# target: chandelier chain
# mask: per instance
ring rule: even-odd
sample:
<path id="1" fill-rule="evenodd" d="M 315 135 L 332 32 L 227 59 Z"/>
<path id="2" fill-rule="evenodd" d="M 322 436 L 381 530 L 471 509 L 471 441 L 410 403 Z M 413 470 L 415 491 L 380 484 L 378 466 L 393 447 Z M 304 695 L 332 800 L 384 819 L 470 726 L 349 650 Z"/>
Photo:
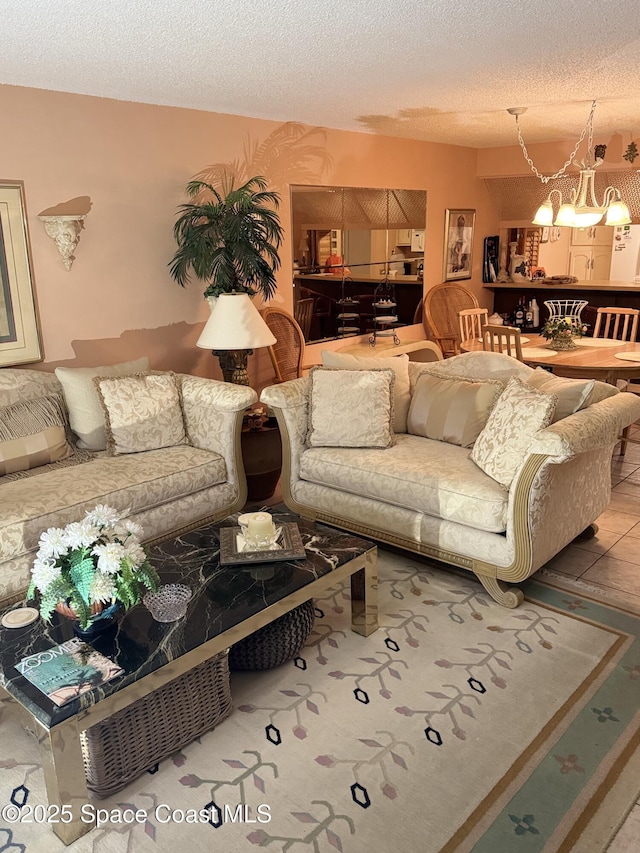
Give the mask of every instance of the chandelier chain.
<path id="1" fill-rule="evenodd" d="M 588 151 L 590 152 L 592 147 L 593 131 L 593 118 L 597 101 L 593 100 L 588 119 L 572 152 L 567 160 L 561 168 L 557 172 L 552 175 L 546 176 L 539 172 L 528 153 L 520 128 L 518 115 L 515 116 L 518 138 L 524 156 L 531 169 L 541 182 L 545 184 L 564 175 L 565 171 L 573 161 L 581 144 L 583 141 L 588 130 L 589 130 Z"/>

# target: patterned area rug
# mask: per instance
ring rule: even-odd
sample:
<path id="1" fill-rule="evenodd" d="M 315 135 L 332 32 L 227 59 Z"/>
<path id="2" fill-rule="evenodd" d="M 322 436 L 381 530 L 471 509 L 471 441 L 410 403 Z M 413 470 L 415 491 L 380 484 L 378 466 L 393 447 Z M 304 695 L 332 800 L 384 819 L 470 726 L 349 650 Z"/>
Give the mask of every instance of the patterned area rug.
<path id="1" fill-rule="evenodd" d="M 639 792 L 637 748 L 640 729 L 640 617 L 586 591 L 560 587 L 554 580 L 528 582 L 524 604 L 513 612 L 496 605 L 472 578 L 440 570 L 431 562 L 380 550 L 380 629 L 368 639 L 351 632 L 349 594 L 340 586 L 316 602 L 316 622 L 308 643 L 296 660 L 270 672 L 234 674 L 232 682 L 235 711 L 213 732 L 207 734 L 111 798 L 95 802 L 106 822 L 66 849 L 112 853 L 128 851 L 216 850 L 233 853 L 264 848 L 270 851 L 448 853 L 602 852 Z M 42 805 L 46 802 L 37 746 L 18 722 L 10 702 L 0 703 L 0 806 L 16 804 Z M 8 822 L 15 809 L 0 813 L 0 851 L 38 853 L 65 849 L 45 825 Z"/>

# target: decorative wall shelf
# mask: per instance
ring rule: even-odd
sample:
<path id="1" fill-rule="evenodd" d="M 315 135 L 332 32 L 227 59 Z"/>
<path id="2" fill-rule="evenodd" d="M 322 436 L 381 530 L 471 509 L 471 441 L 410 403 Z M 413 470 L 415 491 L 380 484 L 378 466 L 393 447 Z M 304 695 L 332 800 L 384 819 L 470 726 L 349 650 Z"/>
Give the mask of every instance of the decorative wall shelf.
<path id="1" fill-rule="evenodd" d="M 63 264 L 66 270 L 70 270 L 75 258 L 74 253 L 80 238 L 80 232 L 84 226 L 85 215 L 41 215 L 37 217 L 43 222 L 45 231 L 54 241 L 61 255 Z"/>

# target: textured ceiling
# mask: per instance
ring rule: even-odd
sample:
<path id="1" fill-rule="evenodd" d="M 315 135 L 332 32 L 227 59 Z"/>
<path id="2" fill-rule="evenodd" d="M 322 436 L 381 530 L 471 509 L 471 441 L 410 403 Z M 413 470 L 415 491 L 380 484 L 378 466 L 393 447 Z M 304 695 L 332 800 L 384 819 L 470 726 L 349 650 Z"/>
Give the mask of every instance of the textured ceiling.
<path id="1" fill-rule="evenodd" d="M 317 125 L 479 147 L 510 145 L 515 141 L 514 119 L 504 111 L 510 106 L 529 106 L 521 122 L 526 142 L 576 138 L 583 127 L 593 98 L 598 100 L 595 120 L 596 142 L 614 133 L 640 132 L 640 82 L 637 75 L 640 50 L 640 0 L 434 0 L 323 0 L 214 0 L 0 0 L 0 83 L 33 87 Z"/>

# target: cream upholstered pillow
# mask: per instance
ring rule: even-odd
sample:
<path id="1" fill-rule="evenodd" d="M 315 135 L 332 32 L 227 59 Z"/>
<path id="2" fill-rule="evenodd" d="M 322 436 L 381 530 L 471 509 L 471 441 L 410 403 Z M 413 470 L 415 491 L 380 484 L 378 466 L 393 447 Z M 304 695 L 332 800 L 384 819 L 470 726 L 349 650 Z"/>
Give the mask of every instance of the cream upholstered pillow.
<path id="1" fill-rule="evenodd" d="M 4 475 L 28 470 L 67 458 L 71 455 L 72 449 L 66 439 L 66 420 L 61 395 L 48 395 L 0 408 L 0 475 Z"/>
<path id="2" fill-rule="evenodd" d="M 407 420 L 407 431 L 412 434 L 426 437 L 465 447 L 471 447 L 482 430 L 496 401 L 504 389 L 503 383 L 495 380 L 484 381 L 452 376 L 440 376 L 424 371 L 416 383 Z"/>
<path id="3" fill-rule="evenodd" d="M 586 407 L 589 403 L 593 393 L 595 381 L 591 380 L 569 379 L 556 376 L 542 368 L 538 367 L 527 380 L 528 384 L 545 393 L 554 394 L 559 398 L 553 418 L 552 423 L 562 419 Z"/>
<path id="4" fill-rule="evenodd" d="M 181 403 L 179 382 L 174 373 L 141 374 L 113 377 L 94 377 L 93 382 L 104 411 L 106 428 L 107 452 L 112 455 L 140 452 L 185 443 L 187 439 Z"/>
<path id="5" fill-rule="evenodd" d="M 386 448 L 394 443 L 393 422 L 394 399 L 393 392 L 395 375 L 392 369 L 360 370 L 332 369 L 314 367 L 310 372 L 311 384 L 308 441 L 309 446 Z"/>
<path id="6" fill-rule="evenodd" d="M 471 458 L 487 475 L 508 488 L 526 458 L 527 452 L 537 432 L 550 424 L 557 402 L 557 397 L 539 391 L 517 378 L 512 378 L 496 403 L 483 430 L 478 437 L 471 452 Z"/>
<path id="7" fill-rule="evenodd" d="M 411 400 L 411 395 L 409 371 L 409 356 L 405 354 L 384 358 L 355 356 L 348 354 L 323 350 L 321 354 L 323 367 L 355 370 L 391 368 L 395 373 L 394 394 L 394 432 L 399 433 L 407 433 L 407 416 Z"/>
<path id="8" fill-rule="evenodd" d="M 92 379 L 97 376 L 105 377 L 130 374 L 149 370 L 149 358 L 143 357 L 133 361 L 108 366 L 81 368 L 70 368 L 62 367 L 56 368 L 55 373 L 62 386 L 71 428 L 78 438 L 78 446 L 85 449 L 97 451 L 106 449 L 105 418 Z"/>

